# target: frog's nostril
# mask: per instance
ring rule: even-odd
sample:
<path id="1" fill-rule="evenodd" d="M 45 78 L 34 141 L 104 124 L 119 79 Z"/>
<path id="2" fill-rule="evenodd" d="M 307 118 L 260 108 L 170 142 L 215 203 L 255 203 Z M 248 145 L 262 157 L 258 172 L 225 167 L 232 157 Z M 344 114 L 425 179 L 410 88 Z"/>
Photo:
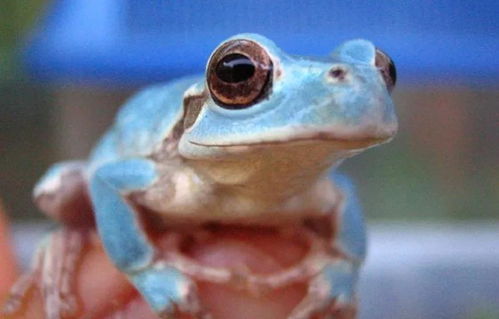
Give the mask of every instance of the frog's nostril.
<path id="1" fill-rule="evenodd" d="M 336 66 L 334 66 L 329 72 L 329 76 L 330 78 L 335 80 L 336 81 L 341 81 L 345 80 L 347 72 L 346 71 L 346 70 L 340 67 Z"/>

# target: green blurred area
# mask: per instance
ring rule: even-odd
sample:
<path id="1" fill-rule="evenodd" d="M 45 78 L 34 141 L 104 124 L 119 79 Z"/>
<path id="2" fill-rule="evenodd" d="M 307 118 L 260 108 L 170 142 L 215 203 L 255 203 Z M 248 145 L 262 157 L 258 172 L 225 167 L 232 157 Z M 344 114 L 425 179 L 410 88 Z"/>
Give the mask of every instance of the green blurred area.
<path id="1" fill-rule="evenodd" d="M 52 104 L 51 97 L 51 90 L 36 83 L 30 83 L 26 77 L 21 60 L 22 48 L 29 33 L 37 22 L 47 2 L 43 0 L 1 0 L 0 5 L 0 198 L 7 204 L 8 210 L 14 217 L 25 218 L 38 215 L 34 207 L 31 203 L 31 187 L 36 175 L 45 168 L 53 152 L 53 148 L 47 141 L 50 135 L 49 113 Z"/>
<path id="2" fill-rule="evenodd" d="M 495 311 L 481 310 L 477 310 L 477 311 L 469 316 L 464 318 L 475 319 L 495 319 L 499 318 L 499 312 Z"/>
<path id="3" fill-rule="evenodd" d="M 398 87 L 394 95 L 400 119 L 400 132 L 393 142 L 368 151 L 346 162 L 342 168 L 352 175 L 357 184 L 368 219 L 373 220 L 390 219 L 394 220 L 499 219 L 499 161 L 497 121 L 497 102 L 499 98 L 498 87 L 481 90 L 476 88 L 456 87 Z M 46 4 L 44 0 L 2 0 L 0 10 L 0 195 L 11 215 L 20 219 L 42 217 L 31 202 L 31 189 L 36 181 L 51 163 L 74 157 L 83 157 L 88 152 L 92 140 L 100 134 L 106 123 L 96 127 L 94 121 L 78 114 L 67 117 L 68 112 L 87 112 L 85 106 L 110 110 L 116 108 L 129 91 L 106 91 L 102 89 L 54 86 L 30 81 L 23 70 L 20 52 L 27 36 Z M 80 137 L 74 128 L 76 124 L 91 133 L 90 142 Z M 65 138 L 70 141 L 65 144 L 80 144 L 76 151 L 71 151 L 62 142 Z M 72 111 L 62 105 L 82 104 Z M 70 121 L 76 117 L 79 123 Z"/>
<path id="4" fill-rule="evenodd" d="M 19 59 L 18 49 L 22 43 L 25 35 L 32 28 L 43 9 L 46 4 L 46 0 L 1 0 L 0 5 L 0 82 L 15 81 L 24 76 Z"/>

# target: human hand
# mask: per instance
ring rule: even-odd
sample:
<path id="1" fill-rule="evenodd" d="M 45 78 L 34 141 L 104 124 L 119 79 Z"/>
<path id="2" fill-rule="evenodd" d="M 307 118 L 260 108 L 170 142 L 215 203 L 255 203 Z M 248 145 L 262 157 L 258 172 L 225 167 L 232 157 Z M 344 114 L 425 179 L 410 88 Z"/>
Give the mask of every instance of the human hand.
<path id="1" fill-rule="evenodd" d="M 84 249 L 77 270 L 75 288 L 80 307 L 80 314 L 70 318 L 110 319 L 115 318 L 141 318 L 148 319 L 157 318 L 121 273 L 109 261 L 96 235 L 94 233 Z M 292 241 L 270 234 L 241 230 L 221 235 L 199 245 L 195 245 L 190 251 L 190 256 L 202 264 L 219 267 L 226 267 L 234 269 L 244 269 L 257 273 L 266 274 L 281 270 L 300 259 L 305 254 L 305 248 Z M 259 295 L 227 286 L 204 282 L 198 284 L 200 299 L 213 316 L 220 319 L 231 318 L 248 319 L 252 318 L 272 319 L 285 318 L 304 296 L 306 291 L 305 284 L 295 284 Z M 30 291 L 24 299 L 21 311 L 5 317 L 11 319 L 28 318 L 33 319 L 44 318 L 44 306 L 39 289 Z M 4 292 L 7 284 L 12 282 L 15 275 L 5 267 L 1 267 L 5 280 L 2 285 Z M 2 259 L 8 262 L 3 264 L 13 264 L 12 254 L 8 254 Z M 6 253 L 9 247 L 3 238 L 2 253 Z"/>
<path id="2" fill-rule="evenodd" d="M 3 209 L 1 202 L 0 203 L 0 304 L 4 300 L 8 293 L 9 287 L 13 284 L 16 279 L 17 275 L 17 271 L 14 256 L 11 247 L 11 243 L 9 239 L 7 226 L 6 223 L 6 218 L 4 214 Z"/>

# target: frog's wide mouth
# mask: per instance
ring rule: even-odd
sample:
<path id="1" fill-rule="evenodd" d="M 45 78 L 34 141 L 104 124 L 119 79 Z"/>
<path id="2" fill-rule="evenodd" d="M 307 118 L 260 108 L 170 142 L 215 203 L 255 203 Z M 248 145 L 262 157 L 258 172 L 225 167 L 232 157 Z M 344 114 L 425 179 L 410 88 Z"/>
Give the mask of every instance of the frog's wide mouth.
<path id="1" fill-rule="evenodd" d="M 315 143 L 331 143 L 336 145 L 340 148 L 351 149 L 358 149 L 365 148 L 389 141 L 392 136 L 376 137 L 343 138 L 324 133 L 319 133 L 313 136 L 298 136 L 286 139 L 278 139 L 254 141 L 229 143 L 206 143 L 189 140 L 189 143 L 197 146 L 206 147 L 212 147 L 230 149 L 235 151 L 240 150 L 246 150 L 249 148 L 255 148 L 294 144 Z"/>
<path id="2" fill-rule="evenodd" d="M 225 134 L 220 136 L 208 135 L 204 135 L 186 136 L 186 142 L 195 147 L 217 150 L 217 149 L 233 153 L 246 152 L 259 149 L 263 149 L 275 147 L 293 147 L 303 145 L 309 145 L 318 144 L 328 148 L 331 147 L 338 150 L 362 150 L 391 140 L 397 131 L 397 126 L 395 122 L 394 125 L 385 125 L 381 127 L 378 125 L 354 125 L 350 126 L 344 125 L 326 126 L 317 128 L 301 126 L 289 127 L 282 129 L 278 129 L 268 130 L 259 134 L 230 134 L 230 138 Z"/>

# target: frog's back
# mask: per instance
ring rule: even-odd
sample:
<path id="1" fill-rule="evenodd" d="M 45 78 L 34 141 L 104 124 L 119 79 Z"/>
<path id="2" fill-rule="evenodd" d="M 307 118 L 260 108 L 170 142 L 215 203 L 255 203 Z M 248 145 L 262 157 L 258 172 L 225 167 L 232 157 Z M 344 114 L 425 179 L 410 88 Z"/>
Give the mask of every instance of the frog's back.
<path id="1" fill-rule="evenodd" d="M 92 152 L 90 159 L 91 165 L 94 166 L 120 158 L 144 156 L 150 155 L 164 139 L 170 135 L 175 125 L 182 118 L 182 100 L 184 92 L 193 84 L 199 81 L 199 77 L 187 77 L 176 81 L 152 86 L 142 90 L 127 101 L 119 111 L 112 127 L 106 132 Z"/>

